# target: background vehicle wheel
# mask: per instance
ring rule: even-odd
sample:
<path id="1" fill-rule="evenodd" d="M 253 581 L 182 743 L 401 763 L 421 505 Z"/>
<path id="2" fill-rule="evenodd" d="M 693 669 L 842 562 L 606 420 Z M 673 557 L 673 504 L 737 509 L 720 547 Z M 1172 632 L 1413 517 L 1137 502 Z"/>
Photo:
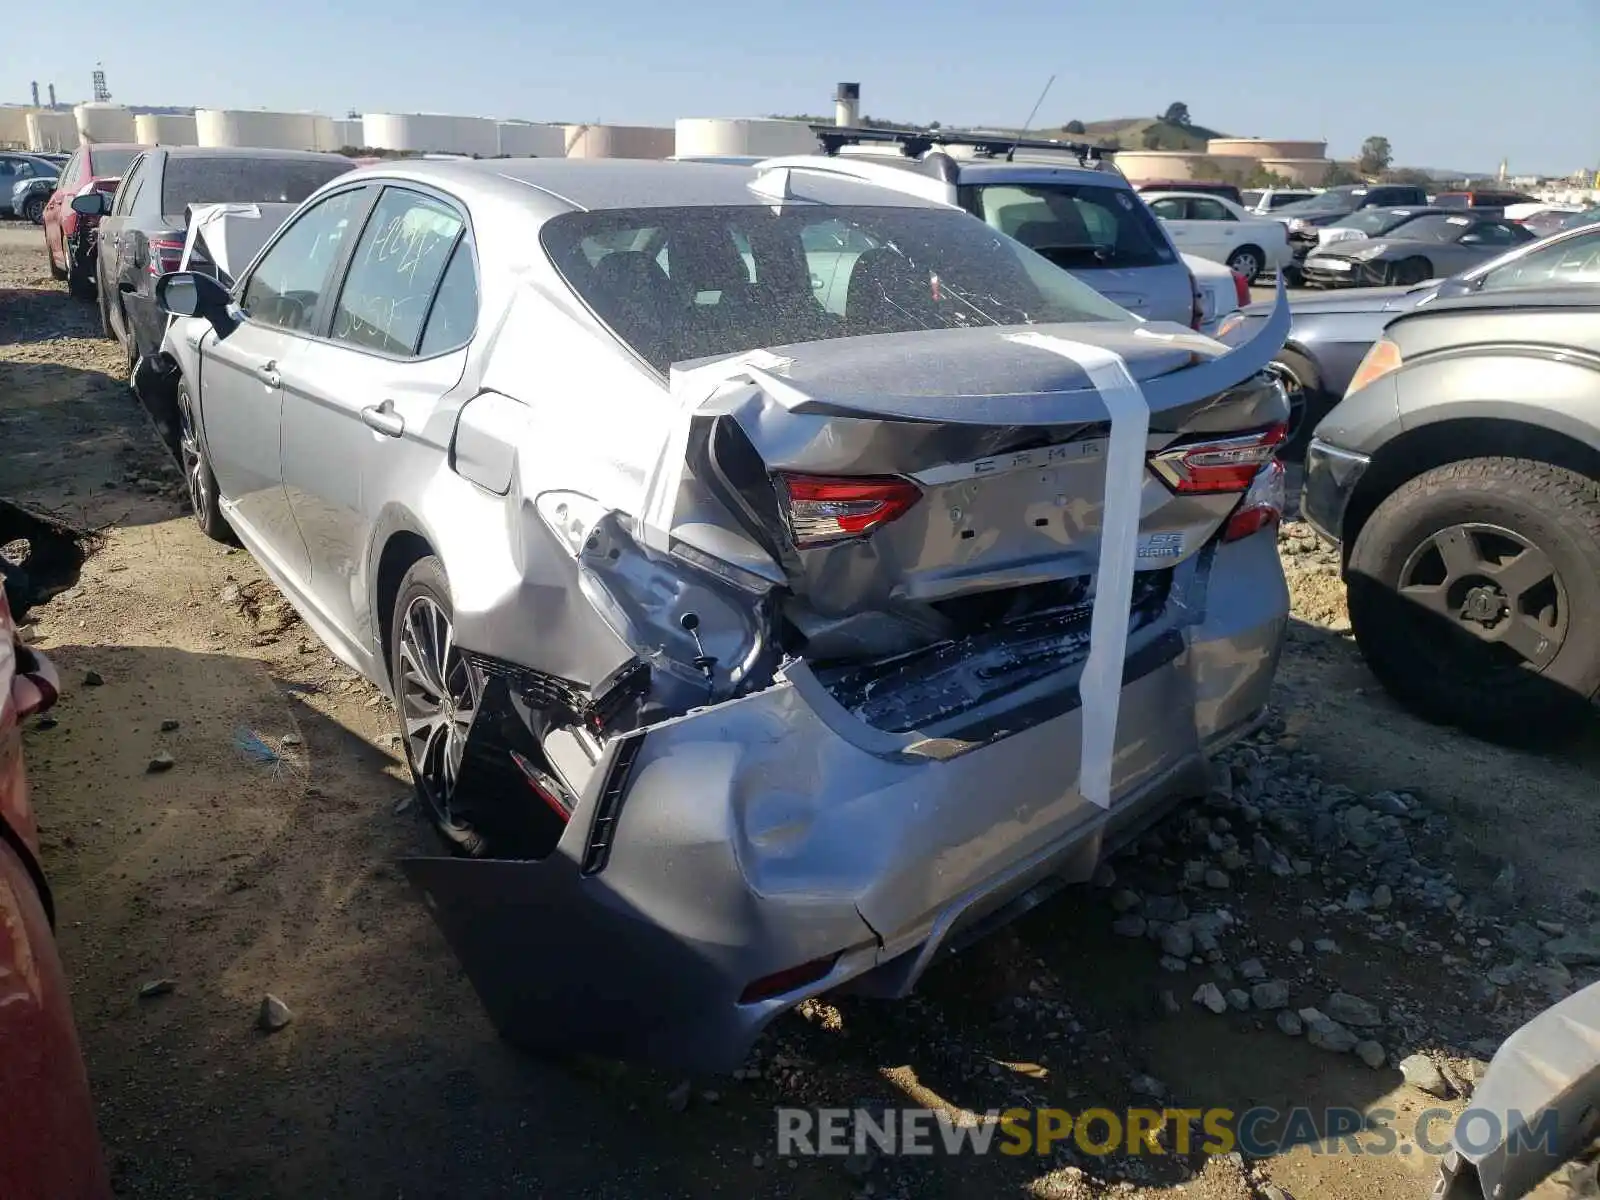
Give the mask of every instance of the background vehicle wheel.
<path id="1" fill-rule="evenodd" d="M 1390 276 L 1394 284 L 1408 286 L 1422 282 L 1432 277 L 1432 266 L 1427 260 L 1419 257 L 1413 257 L 1396 264 L 1390 271 Z"/>
<path id="2" fill-rule="evenodd" d="M 46 237 L 46 247 L 50 273 L 52 279 L 58 281 L 67 280 L 67 272 L 65 268 L 57 265 L 57 258 Z M 66 257 L 65 242 L 63 237 L 62 248 L 62 257 Z"/>
<path id="3" fill-rule="evenodd" d="M 186 382 L 180 381 L 177 392 L 180 429 L 179 440 L 179 453 L 194 517 L 201 530 L 212 540 L 237 545 L 237 538 L 221 511 L 216 481 L 205 455 L 197 424 L 194 419 L 192 402 Z"/>
<path id="4" fill-rule="evenodd" d="M 454 791 L 465 754 L 465 745 L 481 693 L 480 681 L 454 641 L 453 608 L 441 560 L 431 554 L 412 565 L 401 581 L 394 609 L 389 648 L 391 676 L 401 728 L 401 737 L 417 794 L 442 837 L 453 850 L 469 856 L 482 856 L 488 847 L 484 838 L 472 824 Z"/>
<path id="5" fill-rule="evenodd" d="M 1493 740 L 1536 744 L 1565 736 L 1593 717 L 1592 701 L 1600 687 L 1600 516 L 1600 483 L 1541 461 L 1486 457 L 1437 467 L 1405 483 L 1379 505 L 1355 541 L 1349 561 L 1349 608 L 1355 638 L 1373 671 L 1392 695 L 1422 716 Z"/>
<path id="6" fill-rule="evenodd" d="M 1282 383 L 1290 403 L 1289 431 L 1285 443 L 1285 453 L 1295 458 L 1302 455 L 1316 425 L 1328 408 L 1316 366 L 1307 358 L 1293 350 L 1282 350 L 1268 368 Z"/>
<path id="7" fill-rule="evenodd" d="M 1236 249 L 1225 264 L 1232 270 L 1245 277 L 1249 284 L 1254 285 L 1263 269 L 1264 253 L 1254 246 L 1245 246 Z"/>
<path id="8" fill-rule="evenodd" d="M 97 299 L 97 288 L 86 267 L 81 264 L 64 241 L 63 246 L 66 263 L 65 277 L 70 295 L 79 300 L 90 301 Z"/>
<path id="9" fill-rule="evenodd" d="M 41 196 L 35 196 L 28 199 L 24 206 L 22 214 L 25 219 L 36 225 L 42 225 L 45 202 L 45 198 Z"/>

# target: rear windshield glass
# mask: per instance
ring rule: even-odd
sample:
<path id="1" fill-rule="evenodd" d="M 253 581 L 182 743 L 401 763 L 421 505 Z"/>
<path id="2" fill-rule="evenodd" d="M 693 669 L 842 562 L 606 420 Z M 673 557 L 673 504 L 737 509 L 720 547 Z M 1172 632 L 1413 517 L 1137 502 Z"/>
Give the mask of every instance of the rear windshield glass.
<path id="1" fill-rule="evenodd" d="M 540 241 L 569 285 L 621 340 L 659 371 L 677 362 L 795 343 L 927 329 L 1099 320 L 1138 320 L 1081 282 L 1024 247 L 956 210 L 856 206 L 800 207 L 731 206 L 608 210 L 564 214 L 544 224 Z"/>
<path id="2" fill-rule="evenodd" d="M 1341 227 L 1355 229 L 1365 233 L 1382 233 L 1408 222 L 1417 214 L 1411 210 L 1365 209 L 1357 212 L 1339 222 Z"/>
<path id="3" fill-rule="evenodd" d="M 192 203 L 299 203 L 327 181 L 353 168 L 350 161 L 325 162 L 312 160 L 205 157 L 176 157 L 167 160 L 162 185 L 162 213 L 180 213 Z"/>
<path id="4" fill-rule="evenodd" d="M 1407 222 L 1395 231 L 1395 236 L 1408 240 L 1442 242 L 1453 242 L 1474 225 L 1472 218 L 1439 214 L 1430 214 Z"/>
<path id="5" fill-rule="evenodd" d="M 95 149 L 90 152 L 90 171 L 94 177 L 118 177 L 123 174 L 141 149 Z"/>
<path id="6" fill-rule="evenodd" d="M 1471 203 L 1471 196 L 1467 193 L 1440 193 L 1434 197 L 1433 203 L 1434 207 L 1451 208 L 1468 208 Z"/>
<path id="7" fill-rule="evenodd" d="M 990 226 L 1043 255 L 1058 266 L 1071 270 L 1148 267 L 1175 262 L 1175 255 L 1157 223 L 1143 202 L 1128 190 L 1087 184 L 1021 183 L 984 186 L 978 189 L 978 213 Z"/>

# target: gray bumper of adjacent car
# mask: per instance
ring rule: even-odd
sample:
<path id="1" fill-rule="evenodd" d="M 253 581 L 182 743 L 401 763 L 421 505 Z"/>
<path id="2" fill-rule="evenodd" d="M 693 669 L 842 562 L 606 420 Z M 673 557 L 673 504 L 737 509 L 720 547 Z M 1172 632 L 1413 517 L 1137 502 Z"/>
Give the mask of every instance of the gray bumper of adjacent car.
<path id="1" fill-rule="evenodd" d="M 1473 1093 L 1470 1107 L 1458 1118 L 1453 1144 L 1442 1163 L 1433 1195 L 1440 1200 L 1518 1200 L 1600 1134 L 1600 985 L 1592 985 L 1548 1009 L 1513 1033 L 1502 1045 Z"/>
<path id="2" fill-rule="evenodd" d="M 613 739 L 553 853 L 541 861 L 420 859 L 406 864 L 500 1031 L 514 1041 L 711 1070 L 736 1068 L 767 1023 L 806 996 L 843 987 L 880 996 L 904 995 L 937 957 L 1025 910 L 1064 883 L 1086 880 L 1108 848 L 1133 835 L 1168 804 L 1204 791 L 1207 755 L 1252 729 L 1266 703 L 1287 620 L 1287 596 L 1272 536 L 1254 536 L 1177 569 L 1195 605 L 1129 657 L 1120 707 L 1113 806 L 1107 812 L 1085 801 L 1077 788 L 1081 714 L 1075 703 L 971 748 L 876 730 L 834 701 L 808 667 L 797 662 L 765 690 Z"/>
<path id="3" fill-rule="evenodd" d="M 1324 538 L 1335 543 L 1341 542 L 1345 514 L 1351 496 L 1371 461 L 1368 456 L 1348 451 L 1313 437 L 1306 451 L 1300 504 L 1301 516 Z"/>

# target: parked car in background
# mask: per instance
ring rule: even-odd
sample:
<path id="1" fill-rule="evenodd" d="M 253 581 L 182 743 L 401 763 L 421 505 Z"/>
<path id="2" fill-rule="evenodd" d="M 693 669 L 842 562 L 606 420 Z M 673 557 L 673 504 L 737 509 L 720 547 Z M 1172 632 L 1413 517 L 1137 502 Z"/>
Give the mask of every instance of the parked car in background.
<path id="1" fill-rule="evenodd" d="M 1285 206 L 1272 214 L 1285 223 L 1291 246 L 1298 264 L 1318 244 L 1317 231 L 1365 208 L 1428 207 L 1428 199 L 1424 189 L 1412 185 L 1381 184 L 1330 187 L 1314 197 Z"/>
<path id="2" fill-rule="evenodd" d="M 1148 180 L 1137 184 L 1136 189 L 1139 193 L 1177 191 L 1198 193 L 1220 196 L 1238 205 L 1243 206 L 1243 195 L 1240 189 L 1234 184 L 1212 181 L 1174 180 Z"/>
<path id="3" fill-rule="evenodd" d="M 158 421 L 169 414 L 143 386 L 151 374 L 140 367 L 160 350 L 168 319 L 154 299 L 154 281 L 163 273 L 177 269 L 183 251 L 190 207 L 201 203 L 299 203 L 326 182 L 353 169 L 351 161 L 342 155 L 284 150 L 179 147 L 155 147 L 133 160 L 114 196 L 92 191 L 74 200 L 73 206 L 80 214 L 99 218 L 96 276 L 109 284 L 98 289 L 102 331 L 121 345 L 126 359 L 130 383 L 151 408 Z"/>
<path id="4" fill-rule="evenodd" d="M 324 185 L 277 233 L 229 292 L 203 273 L 170 273 L 158 283 L 181 360 L 186 461 L 197 520 L 214 537 L 233 530 L 335 653 L 391 695 L 420 800 L 456 854 L 404 863 L 501 1031 L 519 1043 L 729 1070 L 780 1012 L 848 981 L 881 996 L 903 995 L 959 934 L 1002 924 L 1204 785 L 1208 757 L 1260 721 L 1288 616 L 1276 540 L 1283 392 L 1260 374 L 1288 323 L 1285 309 L 1258 342 L 1230 351 L 1179 326 L 1138 322 L 1085 283 L 948 204 L 810 167 L 549 159 L 391 162 Z M 1086 798 L 1099 758 L 1082 765 L 1080 724 L 1098 684 L 1082 677 L 1106 509 L 1105 403 L 1072 344 L 1114 352 L 1139 382 L 1151 415 L 1144 491 L 1128 495 L 1135 568 L 1125 664 L 1103 677 L 1121 736 L 1106 743 L 1110 807 Z M 1126 188 L 1109 204 L 1154 222 Z M 980 799 L 1004 778 L 1006 819 Z"/>
<path id="5" fill-rule="evenodd" d="M 1369 208 L 1360 210 L 1345 217 L 1333 224 L 1315 229 L 1318 249 L 1336 242 L 1366 239 L 1387 235 L 1417 217 L 1431 213 L 1445 211 L 1424 207 L 1399 207 L 1395 208 Z"/>
<path id="6" fill-rule="evenodd" d="M 1302 262 L 1302 273 L 1305 284 L 1324 287 L 1357 287 L 1387 285 L 1407 285 L 1465 270 L 1502 254 L 1506 249 L 1537 240 L 1531 232 L 1514 223 L 1470 213 L 1455 215 L 1437 213 L 1411 220 L 1384 236 L 1337 242 L 1320 247 Z"/>
<path id="7" fill-rule="evenodd" d="M 1178 250 L 1225 264 L 1252 284 L 1265 272 L 1279 270 L 1293 261 L 1282 222 L 1254 215 L 1223 197 L 1189 192 L 1143 192 L 1141 197 L 1164 224 Z"/>
<path id="8" fill-rule="evenodd" d="M 1242 194 L 1241 204 L 1248 211 L 1257 215 L 1269 215 L 1288 205 L 1310 199 L 1320 193 L 1315 189 L 1279 188 L 1268 188 L 1264 189 L 1247 189 Z M 1186 190 L 1181 187 L 1173 190 Z"/>
<path id="9" fill-rule="evenodd" d="M 1222 320 L 1251 302 L 1250 285 L 1243 275 L 1213 260 L 1186 253 L 1179 256 L 1194 278 L 1202 299 L 1202 310 L 1197 328 L 1199 332 L 1214 335 Z"/>
<path id="10" fill-rule="evenodd" d="M 1589 226 L 1600 222 L 1600 205 L 1588 208 L 1564 218 L 1559 229 L 1565 231 Z"/>
<path id="11" fill-rule="evenodd" d="M 72 207 L 72 198 L 90 191 L 114 193 L 121 176 L 136 156 L 148 147 L 140 145 L 93 144 L 81 146 L 62 169 L 57 187 L 45 204 L 43 224 L 46 250 L 52 278 L 66 281 L 70 293 L 78 299 L 93 300 L 96 294 L 95 276 L 97 217 L 78 213 Z"/>
<path id="12" fill-rule="evenodd" d="M 67 983 L 54 937 L 54 912 L 29 793 L 21 733 L 21 723 L 53 706 L 61 684 L 47 657 L 25 645 L 14 622 L 7 589 L 0 593 L 0 1102 L 6 1113 L 0 1123 L 0 1196 L 108 1200 L 112 1194 L 96 1126 L 94 1108 L 74 1022 Z"/>
<path id="13" fill-rule="evenodd" d="M 1500 741 L 1539 740 L 1590 721 L 1600 681 L 1600 414 L 1600 288 L 1494 290 L 1439 300 L 1394 319 L 1367 353 L 1344 398 L 1319 424 L 1307 450 L 1302 512 L 1319 532 L 1342 545 L 1352 631 L 1368 663 L 1389 692 L 1422 716 Z"/>
<path id="14" fill-rule="evenodd" d="M 1568 217 L 1583 211 L 1582 206 L 1537 203 L 1512 205 L 1502 211 L 1503 217 L 1527 228 L 1538 237 L 1544 237 L 1559 230 Z"/>
<path id="15" fill-rule="evenodd" d="M 1471 189 L 1467 190 L 1440 192 L 1435 195 L 1432 202 L 1434 207 L 1458 210 L 1462 209 L 1487 210 L 1499 217 L 1507 206 L 1539 203 L 1534 197 L 1515 191 L 1503 189 Z"/>
<path id="16" fill-rule="evenodd" d="M 1289 445 L 1297 449 L 1318 422 L 1346 391 L 1358 366 L 1389 321 L 1437 298 L 1514 289 L 1600 282 L 1600 224 L 1563 232 L 1543 241 L 1525 244 L 1464 273 L 1407 287 L 1352 289 L 1296 298 L 1292 303 L 1292 328 L 1273 366 L 1288 392 L 1292 412 Z M 1227 344 L 1241 344 L 1255 335 L 1271 313 L 1271 304 L 1250 304 L 1221 322 L 1216 336 Z"/>
<path id="17" fill-rule="evenodd" d="M 906 194 L 957 205 L 1087 283 L 1116 304 L 1146 319 L 1177 322 L 1197 329 L 1202 319 L 1202 296 L 1163 227 L 1121 174 L 1098 162 L 1080 162 L 1062 154 L 1049 162 L 995 158 L 956 158 L 940 150 L 909 157 L 892 142 L 876 153 L 798 155 L 764 160 L 762 166 L 844 176 Z"/>
<path id="18" fill-rule="evenodd" d="M 59 169 L 50 177 L 31 177 L 20 179 L 12 185 L 11 206 L 14 215 L 37 225 L 42 225 L 44 220 L 44 210 L 50 196 L 58 187 Z"/>
<path id="19" fill-rule="evenodd" d="M 25 217 L 34 219 L 26 209 L 27 197 L 36 185 L 46 187 L 54 183 L 60 173 L 60 167 L 38 156 L 0 151 L 0 217 Z"/>

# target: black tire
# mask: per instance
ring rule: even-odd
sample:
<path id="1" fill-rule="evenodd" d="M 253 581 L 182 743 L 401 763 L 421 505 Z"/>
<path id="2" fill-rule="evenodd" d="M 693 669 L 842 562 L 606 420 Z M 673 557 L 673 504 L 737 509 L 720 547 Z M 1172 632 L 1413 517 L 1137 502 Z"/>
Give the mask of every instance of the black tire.
<path id="1" fill-rule="evenodd" d="M 220 495 L 215 478 L 206 456 L 198 422 L 194 419 L 193 404 L 186 381 L 180 380 L 177 389 L 177 403 L 180 427 L 179 438 L 179 454 L 193 514 L 197 524 L 208 538 L 226 544 L 238 544 L 236 535 L 223 514 L 219 503 Z"/>
<path id="2" fill-rule="evenodd" d="M 24 205 L 22 216 L 35 225 L 43 225 L 43 214 L 46 201 L 44 197 L 35 195 L 29 198 Z"/>
<path id="3" fill-rule="evenodd" d="M 63 281 L 67 279 L 67 269 L 58 265 L 47 236 L 45 245 L 51 278 L 57 281 Z M 62 256 L 64 260 L 68 257 L 65 240 L 66 235 L 62 234 Z"/>
<path id="4" fill-rule="evenodd" d="M 81 263 L 80 256 L 73 253 L 70 245 L 63 241 L 66 260 L 66 272 L 65 277 L 69 294 L 80 301 L 93 301 L 97 299 L 97 287 L 85 265 Z"/>
<path id="5" fill-rule="evenodd" d="M 1320 374 L 1312 361 L 1296 351 L 1283 349 L 1269 367 L 1283 385 L 1290 401 L 1290 428 L 1284 444 L 1284 455 L 1291 457 L 1301 457 L 1315 427 L 1331 406 L 1323 389 Z"/>
<path id="6" fill-rule="evenodd" d="M 97 306 L 99 313 L 102 337 L 116 342 L 117 338 L 115 331 L 110 322 L 106 296 L 102 290 L 97 299 Z"/>
<path id="7" fill-rule="evenodd" d="M 1253 245 L 1246 245 L 1236 249 L 1225 262 L 1229 269 L 1244 276 L 1250 285 L 1254 285 L 1264 270 L 1265 256 L 1261 249 Z"/>
<path id="8" fill-rule="evenodd" d="M 1433 276 L 1433 268 L 1431 262 L 1421 257 L 1410 257 L 1396 264 L 1389 270 L 1389 277 L 1394 285 L 1409 286 L 1425 281 Z"/>
<path id="9" fill-rule="evenodd" d="M 1509 744 L 1539 745 L 1563 739 L 1593 719 L 1592 701 L 1600 687 L 1600 560 L 1600 483 L 1547 463 L 1513 458 L 1481 458 L 1439 466 L 1405 483 L 1381 503 L 1357 536 L 1349 560 L 1349 608 L 1354 636 L 1373 672 L 1396 699 L 1427 719 Z M 1457 565 L 1452 569 L 1439 549 L 1447 543 Z M 1400 594 L 1403 584 L 1415 587 L 1414 598 Z M 1531 550 L 1527 567 L 1510 570 Z"/>
<path id="10" fill-rule="evenodd" d="M 488 844 L 459 798 L 451 793 L 448 775 L 440 772 L 452 749 L 447 734 L 439 734 L 444 744 L 438 745 L 428 733 L 413 734 L 408 728 L 408 715 L 413 715 L 412 699 L 424 700 L 433 685 L 423 678 L 428 671 L 414 671 L 406 655 L 427 654 L 428 635 L 413 636 L 441 616 L 447 626 L 453 623 L 453 609 L 448 581 L 440 559 L 430 554 L 413 563 L 401 580 L 393 611 L 387 651 L 401 741 L 412 776 L 415 794 L 447 847 L 455 853 L 471 857 L 484 856 Z M 457 717 L 466 705 L 474 710 L 482 692 L 473 673 L 458 649 L 449 650 L 438 676 L 450 694 L 445 725 L 459 724 Z M 432 640 L 436 647 L 441 639 L 435 635 Z"/>

